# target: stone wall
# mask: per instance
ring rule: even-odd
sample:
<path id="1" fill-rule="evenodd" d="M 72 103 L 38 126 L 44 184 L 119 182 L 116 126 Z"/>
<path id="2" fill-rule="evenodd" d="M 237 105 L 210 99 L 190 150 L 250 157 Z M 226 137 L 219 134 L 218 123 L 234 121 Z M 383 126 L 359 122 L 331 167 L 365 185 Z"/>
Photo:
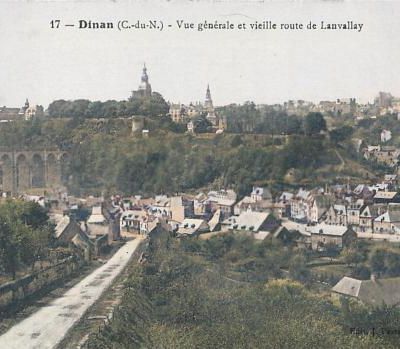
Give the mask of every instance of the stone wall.
<path id="1" fill-rule="evenodd" d="M 14 281 L 9 282 L 0 286 L 0 311 L 16 305 L 21 302 L 55 284 L 64 280 L 80 269 L 84 263 L 76 258 L 72 256 L 54 265 Z"/>

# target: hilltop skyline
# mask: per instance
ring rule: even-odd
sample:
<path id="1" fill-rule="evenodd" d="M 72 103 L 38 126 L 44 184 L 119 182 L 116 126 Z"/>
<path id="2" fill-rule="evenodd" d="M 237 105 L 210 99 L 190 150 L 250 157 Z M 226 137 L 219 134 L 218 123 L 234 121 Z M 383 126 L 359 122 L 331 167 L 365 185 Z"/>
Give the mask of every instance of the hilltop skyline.
<path id="1" fill-rule="evenodd" d="M 19 106 L 27 96 L 31 102 L 46 106 L 56 99 L 122 100 L 128 98 L 131 91 L 139 87 L 142 64 L 146 61 L 153 90 L 161 93 L 167 101 L 186 103 L 204 100 L 206 87 L 210 84 L 215 106 L 253 101 L 257 104 L 272 104 L 301 99 L 314 102 L 354 97 L 361 102 L 373 101 L 378 91 L 387 91 L 400 96 L 400 66 L 399 37 L 400 25 L 395 15 L 400 9 L 400 3 L 359 3 L 355 2 L 309 3 L 194 3 L 160 2 L 157 8 L 145 2 L 126 3 L 122 6 L 106 2 L 95 8 L 89 3 L 45 2 L 1 3 L 0 42 L 6 49 L 2 51 L 0 63 L 0 105 Z M 173 23 L 178 19 L 193 21 L 209 20 L 252 21 L 301 22 L 326 20 L 345 22 L 350 19 L 364 24 L 362 32 L 253 31 L 239 32 L 221 31 L 185 32 L 175 28 L 162 32 L 140 31 L 127 32 L 68 29 L 50 29 L 50 20 L 60 17 L 66 24 L 83 18 L 96 20 L 143 19 L 158 19 Z"/>

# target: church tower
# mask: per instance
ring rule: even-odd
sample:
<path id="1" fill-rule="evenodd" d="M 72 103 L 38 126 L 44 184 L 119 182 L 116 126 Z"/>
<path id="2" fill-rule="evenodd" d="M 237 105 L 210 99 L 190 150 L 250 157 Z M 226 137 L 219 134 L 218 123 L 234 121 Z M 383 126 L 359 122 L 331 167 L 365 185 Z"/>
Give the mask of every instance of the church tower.
<path id="1" fill-rule="evenodd" d="M 23 108 L 22 106 L 19 112 L 20 115 L 25 115 L 26 110 L 28 109 L 30 105 L 28 99 L 27 97 L 24 105 Z"/>
<path id="2" fill-rule="evenodd" d="M 146 65 L 144 64 L 141 78 L 141 82 L 137 91 L 132 91 L 132 98 L 146 98 L 151 96 L 152 94 L 152 90 L 151 86 L 149 82 L 149 77 L 148 77 Z"/>
<path id="3" fill-rule="evenodd" d="M 215 111 L 213 105 L 210 89 L 209 85 L 207 85 L 206 96 L 204 106 L 206 113 L 207 111 L 207 117 L 206 115 L 207 120 L 209 120 L 213 126 L 217 126 L 218 122 L 218 119 L 215 113 Z"/>
<path id="4" fill-rule="evenodd" d="M 211 94 L 209 84 L 207 86 L 205 101 L 205 109 L 209 112 L 214 110 Z"/>

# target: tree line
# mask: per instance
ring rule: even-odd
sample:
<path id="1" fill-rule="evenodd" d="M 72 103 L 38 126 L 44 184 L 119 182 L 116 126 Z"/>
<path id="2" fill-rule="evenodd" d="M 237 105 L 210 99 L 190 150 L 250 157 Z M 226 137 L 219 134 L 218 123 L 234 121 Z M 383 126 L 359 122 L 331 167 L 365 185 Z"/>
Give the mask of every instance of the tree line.
<path id="1" fill-rule="evenodd" d="M 162 116 L 167 114 L 169 109 L 168 105 L 160 93 L 154 92 L 150 97 L 144 98 L 132 98 L 128 100 L 119 101 L 113 100 L 109 100 L 104 102 L 98 101 L 92 101 L 84 99 L 69 101 L 61 99 L 51 102 L 47 111 L 50 117 L 83 118 L 105 118 L 128 117 L 133 115 L 156 116 Z"/>

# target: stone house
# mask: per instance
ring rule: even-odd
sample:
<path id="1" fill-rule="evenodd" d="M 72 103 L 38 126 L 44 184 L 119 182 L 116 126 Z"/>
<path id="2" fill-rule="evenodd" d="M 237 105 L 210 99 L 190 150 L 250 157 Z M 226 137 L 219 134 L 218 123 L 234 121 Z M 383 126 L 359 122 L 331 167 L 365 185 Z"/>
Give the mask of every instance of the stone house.
<path id="1" fill-rule="evenodd" d="M 382 205 L 366 205 L 368 206 L 364 206 L 360 212 L 359 223 L 359 229 L 357 229 L 361 232 L 369 233 L 373 233 L 374 231 L 374 221 L 382 212 L 383 214 L 383 208 L 386 208 L 386 205 L 380 206 Z"/>
<path id="2" fill-rule="evenodd" d="M 389 234 L 396 234 L 400 233 L 400 205 L 393 204 L 388 206 L 388 210 L 384 213 L 375 218 L 373 224 L 374 224 L 373 231 L 374 233 Z"/>
<path id="3" fill-rule="evenodd" d="M 324 224 L 320 224 L 311 228 L 311 246 L 313 250 L 321 251 L 325 250 L 327 245 L 333 245 L 340 249 L 347 246 L 357 238 L 356 234 L 352 228 L 344 226 L 336 226 Z"/>
<path id="4" fill-rule="evenodd" d="M 391 307 L 400 305 L 400 277 L 382 279 L 360 280 L 348 277 L 343 277 L 332 289 L 332 294 L 333 298 L 343 297 L 356 299 L 358 301 L 374 307 L 378 307 L 384 305 Z"/>
<path id="5" fill-rule="evenodd" d="M 326 195 L 321 194 L 317 195 L 311 195 L 310 199 L 310 203 L 309 208 L 310 206 L 308 217 L 308 222 L 316 223 L 320 222 L 321 219 L 328 209 L 334 200 L 334 197 L 331 195 Z"/>
<path id="6" fill-rule="evenodd" d="M 356 201 L 351 203 L 347 206 L 347 224 L 349 225 L 356 226 L 358 227 L 360 223 L 360 216 L 361 212 L 365 206 L 364 204 L 364 200 L 360 199 Z"/>
<path id="7" fill-rule="evenodd" d="M 331 225 L 343 226 L 347 226 L 348 223 L 347 218 L 347 209 L 346 205 L 342 204 L 333 204 L 335 205 L 331 205 L 326 214 L 326 219 L 325 223 Z"/>
<path id="8" fill-rule="evenodd" d="M 305 191 L 307 190 L 300 189 L 292 198 L 290 201 L 291 206 L 290 207 L 290 212 L 291 218 L 297 221 L 306 221 L 308 216 L 310 202 L 309 201 L 310 191 Z"/>

